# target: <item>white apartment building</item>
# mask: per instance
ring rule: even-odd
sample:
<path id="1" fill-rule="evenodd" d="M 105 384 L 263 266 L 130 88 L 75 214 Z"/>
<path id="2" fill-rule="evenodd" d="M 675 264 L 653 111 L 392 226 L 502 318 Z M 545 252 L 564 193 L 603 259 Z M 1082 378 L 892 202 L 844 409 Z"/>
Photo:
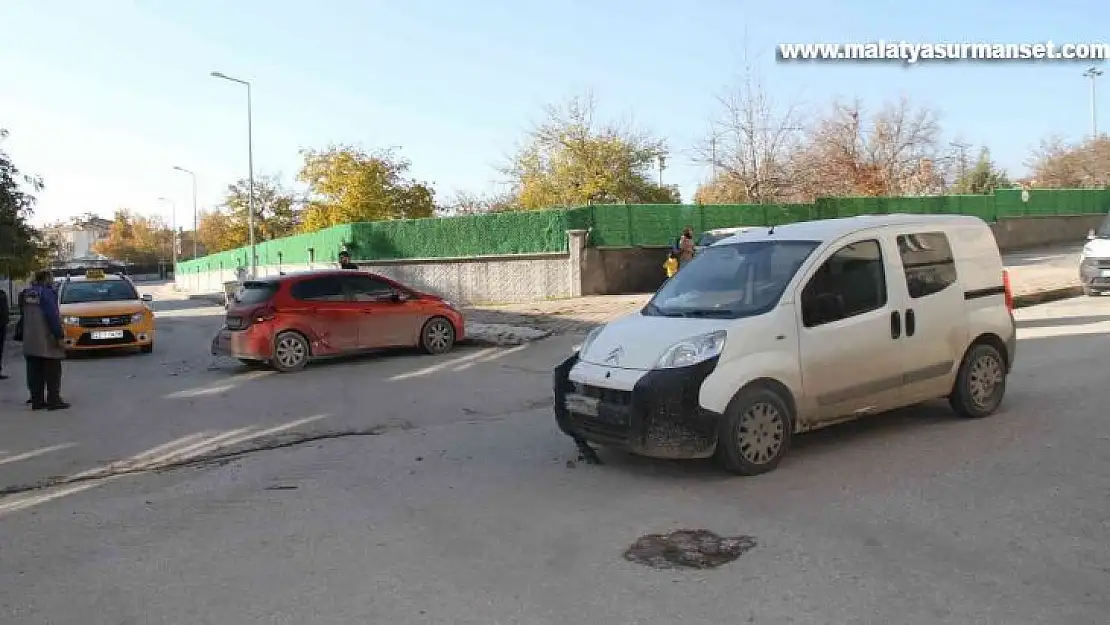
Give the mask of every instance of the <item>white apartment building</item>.
<path id="1" fill-rule="evenodd" d="M 100 218 L 94 218 L 68 224 L 59 224 L 45 228 L 46 238 L 57 245 L 57 260 L 64 261 L 96 255 L 92 248 L 98 242 L 106 238 L 112 225 L 112 221 Z"/>

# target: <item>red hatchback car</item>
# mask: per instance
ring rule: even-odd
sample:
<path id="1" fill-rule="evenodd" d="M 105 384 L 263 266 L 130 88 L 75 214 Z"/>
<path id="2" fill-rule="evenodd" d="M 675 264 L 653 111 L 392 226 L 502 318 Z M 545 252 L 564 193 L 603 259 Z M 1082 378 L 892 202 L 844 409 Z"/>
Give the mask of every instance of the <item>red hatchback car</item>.
<path id="1" fill-rule="evenodd" d="M 447 352 L 464 336 L 464 318 L 454 305 L 437 296 L 416 291 L 387 278 L 366 272 L 347 270 L 325 270 L 290 274 L 244 282 L 228 308 L 225 325 L 212 341 L 212 354 L 235 357 L 246 363 L 267 363 L 283 373 L 301 370 L 310 360 L 382 348 L 418 346 L 432 355 Z"/>

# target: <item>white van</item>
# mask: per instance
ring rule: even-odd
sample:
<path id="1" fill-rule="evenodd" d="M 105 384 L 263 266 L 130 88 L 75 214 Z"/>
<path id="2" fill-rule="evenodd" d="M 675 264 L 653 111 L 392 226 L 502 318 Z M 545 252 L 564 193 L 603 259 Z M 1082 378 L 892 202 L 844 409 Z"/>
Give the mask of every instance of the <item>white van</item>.
<path id="1" fill-rule="evenodd" d="M 762 474 L 775 468 L 788 449 L 794 434 L 945 396 L 957 414 L 966 417 L 985 417 L 998 409 L 1015 356 L 1016 334 L 1010 286 L 993 233 L 982 219 L 965 216 L 881 215 L 816 221 L 749 230 L 707 248 L 663 286 L 642 310 L 591 331 L 577 351 L 554 370 L 555 411 L 559 428 L 588 453 L 591 442 L 661 459 L 717 457 L 726 469 L 742 475 Z"/>

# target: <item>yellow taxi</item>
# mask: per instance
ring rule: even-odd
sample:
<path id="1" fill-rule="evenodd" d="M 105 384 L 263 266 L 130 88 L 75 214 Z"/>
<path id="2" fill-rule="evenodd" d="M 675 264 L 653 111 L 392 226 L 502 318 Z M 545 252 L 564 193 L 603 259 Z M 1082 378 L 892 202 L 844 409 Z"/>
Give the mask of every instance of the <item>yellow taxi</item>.
<path id="1" fill-rule="evenodd" d="M 131 280 L 124 275 L 108 274 L 101 270 L 91 269 L 83 276 L 69 276 L 57 281 L 58 298 L 66 350 L 79 351 L 133 347 L 144 353 L 153 353 L 155 333 L 154 314 L 150 306 L 153 299 L 149 294 L 140 296 Z"/>

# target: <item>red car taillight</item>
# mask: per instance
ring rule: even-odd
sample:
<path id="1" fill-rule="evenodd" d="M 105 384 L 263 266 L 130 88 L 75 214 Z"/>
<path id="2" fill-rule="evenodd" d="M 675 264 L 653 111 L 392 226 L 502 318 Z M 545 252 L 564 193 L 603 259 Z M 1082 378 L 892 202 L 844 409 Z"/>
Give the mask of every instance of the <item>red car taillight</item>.
<path id="1" fill-rule="evenodd" d="M 1002 277 L 1005 297 L 1005 304 L 1008 310 L 1013 311 L 1014 309 L 1014 301 L 1012 289 L 1008 271 L 1004 269 L 1002 273 Z"/>

